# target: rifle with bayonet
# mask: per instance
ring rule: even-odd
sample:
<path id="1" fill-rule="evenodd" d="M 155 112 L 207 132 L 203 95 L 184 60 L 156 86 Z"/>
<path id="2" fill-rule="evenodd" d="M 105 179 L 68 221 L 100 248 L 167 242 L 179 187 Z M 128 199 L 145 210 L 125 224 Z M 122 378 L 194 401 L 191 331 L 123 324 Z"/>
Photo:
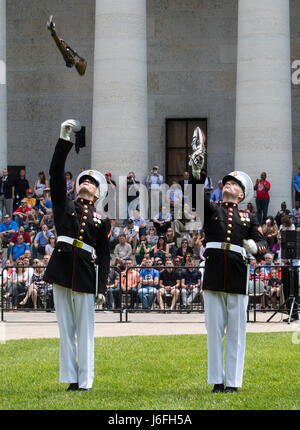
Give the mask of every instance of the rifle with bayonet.
<path id="1" fill-rule="evenodd" d="M 79 75 L 83 76 L 86 70 L 87 65 L 87 61 L 83 58 L 75 51 L 69 46 L 67 44 L 63 39 L 58 36 L 55 30 L 55 24 L 53 20 L 53 16 L 50 16 L 49 20 L 47 23 L 47 28 L 49 29 L 50 33 L 63 57 L 68 68 L 72 68 L 74 65 Z"/>

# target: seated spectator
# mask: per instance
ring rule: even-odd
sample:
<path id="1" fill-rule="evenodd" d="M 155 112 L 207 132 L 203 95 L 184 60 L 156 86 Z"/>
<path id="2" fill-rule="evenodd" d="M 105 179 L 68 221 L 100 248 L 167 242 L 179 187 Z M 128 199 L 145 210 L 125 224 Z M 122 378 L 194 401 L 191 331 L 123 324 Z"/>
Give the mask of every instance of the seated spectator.
<path id="1" fill-rule="evenodd" d="M 108 273 L 107 290 L 107 309 L 111 310 L 113 307 L 113 300 L 115 303 L 115 308 L 118 309 L 120 308 L 120 296 L 121 292 L 120 285 L 120 277 L 118 272 L 112 268 L 111 267 L 109 274 Z"/>
<path id="2" fill-rule="evenodd" d="M 286 202 L 282 202 L 281 205 L 281 210 L 278 211 L 275 217 L 275 220 L 277 224 L 278 228 L 280 228 L 280 226 L 282 223 L 282 218 L 290 215 L 290 210 L 287 209 Z"/>
<path id="3" fill-rule="evenodd" d="M 257 262 L 257 261 L 253 255 L 251 255 L 249 259 L 250 260 L 249 271 L 249 282 L 248 286 L 249 294 L 253 294 L 258 295 L 265 293 L 265 288 L 266 280 L 267 276 L 265 271 L 260 270 L 260 266 Z M 254 283 L 254 278 L 255 280 L 255 286 Z M 254 289 L 254 285 L 255 287 L 255 292 Z"/>
<path id="4" fill-rule="evenodd" d="M 181 277 L 182 270 L 183 270 L 181 262 L 181 259 L 180 258 L 176 256 L 177 257 L 173 258 L 173 262 L 174 270 L 176 270 L 176 271 L 180 276 Z"/>
<path id="5" fill-rule="evenodd" d="M 182 217 L 181 219 L 178 218 L 174 220 L 174 224 L 175 234 L 177 237 L 181 237 L 181 233 L 188 233 L 193 231 L 197 228 L 198 228 L 196 221 L 196 216 L 194 212 L 193 214 L 190 204 L 186 203 L 185 202 Z"/>
<path id="6" fill-rule="evenodd" d="M 169 259 L 165 264 L 167 268 L 160 273 L 160 279 L 159 288 L 157 292 L 157 297 L 160 309 L 164 309 L 163 297 L 167 294 L 172 294 L 171 310 L 175 309 L 176 303 L 178 300 L 180 292 L 180 276 L 174 269 L 173 262 Z"/>
<path id="7" fill-rule="evenodd" d="M 293 208 L 291 213 L 293 222 L 296 228 L 299 227 L 300 227 L 300 201 L 298 200 L 296 200 L 295 204 L 295 208 Z"/>
<path id="8" fill-rule="evenodd" d="M 23 259 L 26 258 L 30 259 L 29 260 L 29 265 L 32 265 L 33 261 L 31 251 L 29 250 L 25 250 L 24 256 Z"/>
<path id="9" fill-rule="evenodd" d="M 26 197 L 24 197 L 24 201 L 25 199 L 27 203 L 27 205 L 30 209 L 31 210 L 35 207 L 37 202 L 36 200 L 37 199 L 33 197 L 33 191 L 31 189 L 27 189 L 29 190 L 26 190 Z"/>
<path id="10" fill-rule="evenodd" d="M 10 247 L 9 252 L 9 258 L 11 262 L 12 263 L 17 261 L 18 259 L 23 257 L 26 250 L 30 250 L 29 245 L 24 242 L 24 237 L 22 234 L 18 234 L 17 239 L 17 243 Z"/>
<path id="11" fill-rule="evenodd" d="M 132 220 L 135 227 L 138 227 L 139 231 L 138 230 L 139 237 L 144 236 L 146 236 L 146 229 L 147 225 L 145 219 L 141 217 L 140 212 L 140 211 L 137 207 L 134 211 L 134 217 Z"/>
<path id="12" fill-rule="evenodd" d="M 166 206 L 162 206 L 161 211 L 157 214 L 156 215 L 153 220 L 153 223 L 157 231 L 158 236 L 159 236 L 165 233 L 169 227 L 171 227 L 172 216 L 171 215 L 167 210 Z"/>
<path id="13" fill-rule="evenodd" d="M 43 257 L 43 260 L 42 260 L 44 267 L 47 267 L 51 256 L 47 254 L 46 253 Z"/>
<path id="14" fill-rule="evenodd" d="M 12 302 L 13 310 L 17 310 L 18 300 L 19 295 L 23 293 L 26 293 L 27 289 L 27 285 L 28 275 L 27 271 L 24 268 L 22 260 L 20 260 L 16 262 L 16 269 L 12 274 L 12 278 L 10 284 L 11 285 L 5 297 L 6 298 L 11 297 L 12 298 Z M 20 304 L 21 305 L 22 301 Z"/>
<path id="15" fill-rule="evenodd" d="M 44 197 L 41 197 L 40 201 L 39 199 L 38 212 L 38 218 L 40 222 L 44 216 L 45 215 L 47 214 L 47 209 L 52 209 L 52 203 L 48 201 L 46 201 Z"/>
<path id="16" fill-rule="evenodd" d="M 175 233 L 174 229 L 170 227 L 171 228 L 168 228 L 165 236 L 165 240 L 167 244 L 169 247 L 169 252 L 173 258 L 176 256 L 177 250 L 175 235 Z"/>
<path id="17" fill-rule="evenodd" d="M 3 216 L 3 221 L 0 225 L 0 249 L 2 249 L 3 243 L 7 244 L 11 241 L 10 240 L 14 233 L 18 232 L 18 226 L 16 222 L 12 220 L 8 214 L 7 214 Z"/>
<path id="18" fill-rule="evenodd" d="M 39 293 L 44 293 L 46 284 L 43 279 L 44 272 L 43 263 L 38 260 L 39 259 L 34 259 L 33 263 L 34 269 L 30 282 L 26 295 L 22 301 L 20 302 L 20 306 L 24 306 L 26 305 L 29 298 L 31 298 L 33 303 L 34 309 L 35 310 L 37 310 L 37 298 Z"/>
<path id="19" fill-rule="evenodd" d="M 189 259 L 186 264 L 187 269 L 182 271 L 181 278 L 181 295 L 183 308 L 190 308 L 193 302 L 196 298 L 200 292 L 201 286 L 201 272 L 195 268 L 195 259 Z M 203 304 L 203 298 L 202 301 Z"/>
<path id="20" fill-rule="evenodd" d="M 3 294 L 3 298 L 8 301 L 8 300 L 10 296 L 9 290 L 11 293 L 12 289 L 12 284 L 15 282 L 13 276 L 15 270 L 12 266 L 12 264 L 9 259 L 6 259 L 3 270 L 2 271 L 2 280 Z"/>
<path id="21" fill-rule="evenodd" d="M 43 171 L 42 171 L 38 173 L 38 178 L 34 185 L 34 193 L 36 197 L 38 200 L 41 199 L 46 188 L 49 188 L 49 184 Z"/>
<path id="22" fill-rule="evenodd" d="M 220 180 L 218 182 L 218 188 L 214 189 L 210 197 L 210 201 L 212 202 L 216 202 L 223 201 L 223 195 L 222 191 L 223 187 L 223 182 L 224 181 Z"/>
<path id="23" fill-rule="evenodd" d="M 173 219 L 175 218 L 174 214 L 180 207 L 180 211 L 181 211 L 183 199 L 183 193 L 180 185 L 178 184 L 176 180 L 172 180 L 170 188 L 167 190 L 166 195 L 166 201 L 170 207 L 170 212 Z"/>
<path id="24" fill-rule="evenodd" d="M 43 224 L 46 224 L 48 228 L 48 232 L 49 231 L 53 233 L 55 232 L 55 230 L 54 219 L 52 209 L 48 208 L 47 207 L 46 213 L 42 218 L 40 224 L 41 228 Z"/>
<path id="25" fill-rule="evenodd" d="M 141 285 L 141 287 L 138 292 L 139 299 L 142 303 L 143 309 L 150 309 L 153 303 L 157 290 L 159 283 L 159 273 L 156 269 L 152 268 L 152 261 L 153 260 L 149 259 L 144 263 L 148 266 L 140 270 L 140 276 L 139 280 Z"/>
<path id="26" fill-rule="evenodd" d="M 126 258 L 126 263 L 125 270 L 121 272 L 121 288 L 123 293 L 127 293 L 128 296 L 130 296 L 130 305 L 128 305 L 128 308 L 132 309 L 136 309 L 137 305 L 137 295 L 139 279 L 139 272 L 131 267 L 133 267 L 133 262 L 129 257 L 127 260 Z M 127 282 L 126 284 L 126 280 L 127 278 Z"/>
<path id="27" fill-rule="evenodd" d="M 158 239 L 156 228 L 154 226 L 150 226 L 149 228 L 148 235 L 146 237 L 148 244 L 152 245 L 150 246 L 153 247 L 157 243 Z"/>
<path id="28" fill-rule="evenodd" d="M 110 250 L 113 250 L 118 243 L 119 243 L 120 229 L 120 228 L 115 225 L 115 221 L 113 218 L 111 221 L 111 233 L 109 239 L 109 244 Z"/>
<path id="29" fill-rule="evenodd" d="M 71 172 L 69 171 L 68 170 L 65 174 L 66 182 L 66 191 L 67 197 L 73 200 L 75 197 L 75 181 L 73 181 L 73 176 Z"/>
<path id="30" fill-rule="evenodd" d="M 176 256 L 180 258 L 181 262 L 181 265 L 185 266 L 187 254 L 189 254 L 193 255 L 193 249 L 189 246 L 188 245 L 188 240 L 185 238 L 183 238 L 181 242 L 181 246 L 178 248 Z"/>
<path id="31" fill-rule="evenodd" d="M 25 270 L 28 276 L 28 278 L 26 286 L 28 288 L 30 284 L 32 276 L 34 272 L 34 271 L 33 267 L 29 267 L 31 266 L 30 258 L 26 256 L 24 256 L 22 261 L 23 263 L 24 270 Z"/>
<path id="32" fill-rule="evenodd" d="M 51 234 L 48 238 L 48 242 L 45 248 L 45 255 L 51 256 L 53 252 L 57 241 L 57 237 L 53 234 Z"/>
<path id="33" fill-rule="evenodd" d="M 194 233 L 189 246 L 193 249 L 194 256 L 202 261 L 205 261 L 204 252 L 205 252 L 205 248 L 203 244 L 205 239 L 205 234 L 203 230 L 204 229 L 196 229 Z"/>
<path id="34" fill-rule="evenodd" d="M 137 265 L 140 265 L 145 255 L 145 253 L 150 252 L 152 248 L 150 244 L 149 245 L 145 236 L 141 236 L 140 239 L 140 243 L 137 245 L 135 257 Z"/>
<path id="35" fill-rule="evenodd" d="M 6 263 L 7 259 L 4 254 L 4 251 L 2 250 L 0 250 L 0 275 L 1 275 L 3 267 L 5 266 L 5 261 Z"/>
<path id="36" fill-rule="evenodd" d="M 291 218 L 289 216 L 285 216 L 281 218 L 281 224 L 279 230 L 279 232 L 287 230 L 288 231 L 294 231 L 296 228 L 294 224 L 293 225 Z"/>
<path id="37" fill-rule="evenodd" d="M 276 303 L 276 307 L 278 301 L 279 303 L 282 286 L 282 280 L 278 277 L 278 273 L 276 269 L 272 269 L 270 272 L 270 277 L 267 283 L 267 291 L 269 299 L 272 305 L 272 299 L 274 298 Z"/>
<path id="38" fill-rule="evenodd" d="M 139 229 L 138 227 L 134 225 L 133 220 L 129 219 L 127 225 L 124 229 L 123 233 L 126 237 L 126 241 L 132 246 L 132 254 L 135 254 L 138 240 L 139 240 Z"/>
<path id="39" fill-rule="evenodd" d="M 270 272 L 273 267 L 274 267 L 273 260 L 273 255 L 270 253 L 266 253 L 264 256 L 265 263 L 262 263 L 260 272 L 263 274 L 264 274 L 265 280 L 269 278 Z"/>
<path id="40" fill-rule="evenodd" d="M 278 228 L 272 216 L 268 216 L 266 219 L 266 222 L 262 227 L 263 234 L 268 244 L 268 247 L 271 251 L 276 241 L 278 233 Z"/>
<path id="41" fill-rule="evenodd" d="M 15 210 L 13 214 L 15 218 L 15 220 L 18 225 L 19 226 L 23 225 L 26 230 L 29 226 L 30 219 L 34 222 L 36 218 L 34 210 L 29 208 L 25 199 L 22 199 L 21 202 L 21 206 L 20 206 Z"/>
<path id="42" fill-rule="evenodd" d="M 28 244 L 30 247 L 31 243 L 31 239 L 30 235 L 26 232 L 24 226 L 20 226 L 17 232 L 13 234 L 10 240 L 10 246 L 14 246 L 17 242 L 17 238 L 19 234 L 23 235 L 24 243 Z"/>
<path id="43" fill-rule="evenodd" d="M 125 234 L 121 234 L 119 238 L 119 244 L 116 245 L 114 252 L 115 258 L 119 260 L 120 259 L 124 261 L 125 260 L 128 258 L 130 258 L 132 254 L 132 248 L 130 244 L 126 241 L 126 236 Z"/>
<path id="44" fill-rule="evenodd" d="M 247 205 L 247 207 L 246 211 L 250 213 L 255 214 L 256 212 L 254 207 L 252 203 L 250 201 Z"/>
<path id="45" fill-rule="evenodd" d="M 163 268 L 164 264 L 162 260 L 160 259 L 162 258 L 157 257 L 154 259 L 153 266 L 157 271 L 158 269 L 159 274 L 165 269 Z"/>
<path id="46" fill-rule="evenodd" d="M 45 255 L 45 250 L 46 246 L 48 243 L 48 239 L 50 235 L 53 235 L 53 233 L 49 232 L 46 224 L 45 223 L 42 227 L 40 232 L 38 232 L 34 239 L 32 251 L 32 255 L 34 259 L 37 258 L 38 254 L 39 253 L 43 255 Z"/>
<path id="47" fill-rule="evenodd" d="M 280 261 L 281 253 L 281 234 L 278 234 L 277 237 L 277 243 L 275 243 L 271 251 L 274 255 L 274 261 Z"/>
<path id="48" fill-rule="evenodd" d="M 44 189 L 43 198 L 45 199 L 46 205 L 48 205 L 47 207 L 51 208 L 52 210 L 52 208 L 51 191 L 49 187 L 47 187 Z"/>
<path id="49" fill-rule="evenodd" d="M 154 259 L 158 257 L 162 260 L 163 263 L 165 263 L 166 257 L 170 255 L 170 252 L 169 245 L 167 244 L 164 236 L 159 236 L 158 241 L 154 246 L 152 249 L 152 251 Z"/>

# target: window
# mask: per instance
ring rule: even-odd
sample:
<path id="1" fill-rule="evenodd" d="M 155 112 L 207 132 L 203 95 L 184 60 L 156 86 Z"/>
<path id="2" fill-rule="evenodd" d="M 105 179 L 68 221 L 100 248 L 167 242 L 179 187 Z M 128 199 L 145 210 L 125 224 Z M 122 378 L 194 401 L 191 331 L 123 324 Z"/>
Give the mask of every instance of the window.
<path id="1" fill-rule="evenodd" d="M 181 180 L 184 172 L 189 170 L 189 156 L 192 152 L 191 143 L 194 130 L 198 125 L 201 128 L 206 136 L 206 150 L 207 148 L 207 119 L 166 119 L 166 180 L 169 185 L 174 178 L 177 182 Z"/>

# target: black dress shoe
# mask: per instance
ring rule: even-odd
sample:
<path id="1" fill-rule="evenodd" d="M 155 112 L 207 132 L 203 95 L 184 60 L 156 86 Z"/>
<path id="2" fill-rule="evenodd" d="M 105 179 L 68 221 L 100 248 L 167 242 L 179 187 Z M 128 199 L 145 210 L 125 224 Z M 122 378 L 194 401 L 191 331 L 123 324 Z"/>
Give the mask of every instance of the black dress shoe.
<path id="1" fill-rule="evenodd" d="M 226 387 L 225 392 L 233 393 L 238 391 L 238 388 L 234 387 Z"/>
<path id="2" fill-rule="evenodd" d="M 224 385 L 222 384 L 215 384 L 212 390 L 212 393 L 216 393 L 223 392 L 224 390 Z"/>
<path id="3" fill-rule="evenodd" d="M 291 322 L 298 321 L 298 318 L 294 317 L 290 317 L 292 318 L 289 320 L 289 318 L 287 318 L 283 319 L 283 322 L 289 322 L 289 321 Z"/>
<path id="4" fill-rule="evenodd" d="M 75 391 L 79 389 L 78 383 L 71 383 L 67 389 L 67 391 Z"/>

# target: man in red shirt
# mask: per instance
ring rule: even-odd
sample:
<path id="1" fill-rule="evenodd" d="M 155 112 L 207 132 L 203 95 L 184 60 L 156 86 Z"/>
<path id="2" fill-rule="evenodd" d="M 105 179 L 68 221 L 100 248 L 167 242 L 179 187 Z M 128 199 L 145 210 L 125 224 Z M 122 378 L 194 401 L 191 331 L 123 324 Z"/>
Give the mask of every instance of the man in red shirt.
<path id="1" fill-rule="evenodd" d="M 271 187 L 270 183 L 266 179 L 267 175 L 264 171 L 263 173 L 262 171 L 260 179 L 261 180 L 257 179 L 253 189 L 257 192 L 256 193 L 257 218 L 260 225 L 262 225 L 265 223 L 267 216 L 269 201 L 270 200 L 269 191 Z"/>
<path id="2" fill-rule="evenodd" d="M 30 247 L 31 243 L 31 239 L 30 235 L 26 232 L 24 226 L 20 226 L 17 232 L 13 234 L 11 238 L 10 239 L 10 245 L 12 246 L 16 244 L 17 242 L 17 238 L 19 234 L 22 234 L 24 239 L 24 243 L 27 243 Z"/>
<path id="3" fill-rule="evenodd" d="M 22 199 L 21 204 L 14 212 L 13 215 L 15 216 L 15 220 L 19 226 L 24 225 L 25 228 L 29 227 L 28 226 L 29 218 L 33 218 L 34 220 L 34 216 L 30 208 L 28 207 L 27 202 L 25 199 Z"/>

